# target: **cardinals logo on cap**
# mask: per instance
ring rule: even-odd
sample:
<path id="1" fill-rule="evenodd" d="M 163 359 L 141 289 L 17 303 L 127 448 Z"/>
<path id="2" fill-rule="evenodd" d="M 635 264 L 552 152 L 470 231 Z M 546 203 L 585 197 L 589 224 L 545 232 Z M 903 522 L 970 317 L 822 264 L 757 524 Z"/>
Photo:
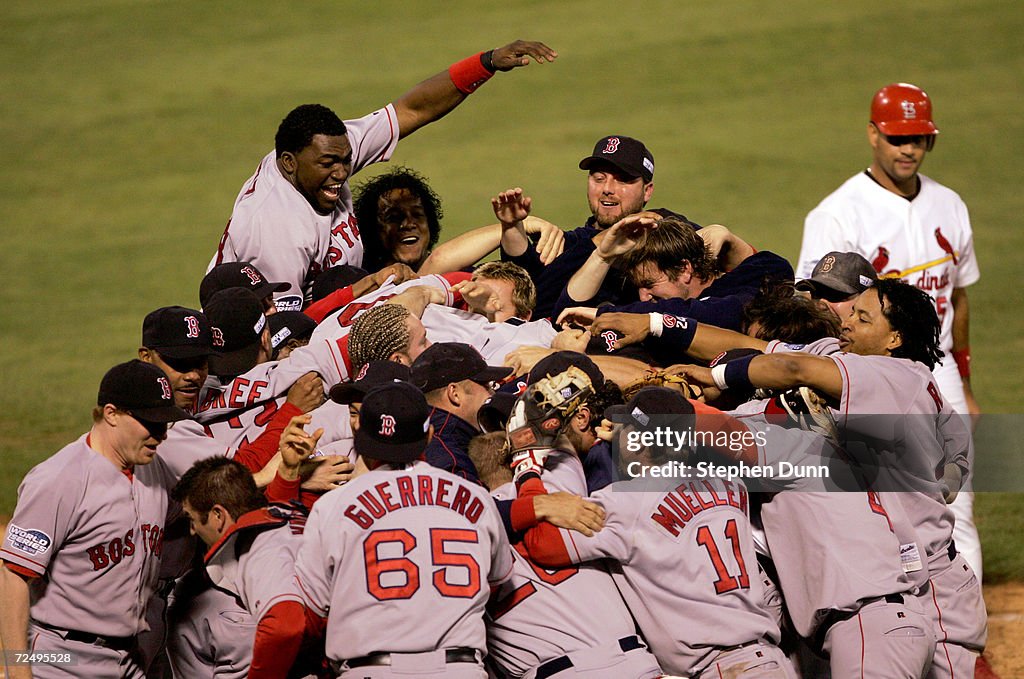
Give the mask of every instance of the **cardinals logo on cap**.
<path id="1" fill-rule="evenodd" d="M 381 427 L 378 433 L 381 435 L 390 437 L 394 435 L 395 431 L 396 420 L 393 416 L 386 414 L 381 414 Z"/>

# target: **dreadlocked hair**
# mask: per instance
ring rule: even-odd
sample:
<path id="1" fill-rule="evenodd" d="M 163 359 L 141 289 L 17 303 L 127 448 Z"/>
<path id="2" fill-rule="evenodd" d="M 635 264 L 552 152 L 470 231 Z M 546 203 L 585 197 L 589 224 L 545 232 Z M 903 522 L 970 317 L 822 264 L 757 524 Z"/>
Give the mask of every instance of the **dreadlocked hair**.
<path id="1" fill-rule="evenodd" d="M 365 312 L 354 322 L 348 338 L 348 350 L 354 374 L 367 363 L 376 360 L 388 360 L 393 353 L 408 351 L 410 338 L 406 321 L 410 315 L 409 310 L 397 304 L 384 304 Z"/>
<path id="2" fill-rule="evenodd" d="M 922 363 L 931 369 L 941 360 L 943 353 L 939 347 L 940 324 L 933 300 L 929 295 L 910 284 L 896 278 L 881 278 L 872 287 L 878 295 L 883 314 L 888 321 L 893 331 L 898 332 L 902 340 L 900 346 L 890 352 L 893 357 L 905 358 Z M 870 294 L 870 289 L 863 294 Z"/>

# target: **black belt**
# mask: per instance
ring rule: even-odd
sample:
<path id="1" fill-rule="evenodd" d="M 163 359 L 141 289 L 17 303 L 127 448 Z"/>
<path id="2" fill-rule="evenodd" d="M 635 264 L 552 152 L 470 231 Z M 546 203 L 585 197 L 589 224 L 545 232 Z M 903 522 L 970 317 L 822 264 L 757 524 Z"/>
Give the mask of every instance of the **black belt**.
<path id="1" fill-rule="evenodd" d="M 38 626 L 51 631 L 57 634 L 66 640 L 71 641 L 97 645 L 117 651 L 129 651 L 133 649 L 135 645 L 135 637 L 108 637 L 74 630 L 70 630 L 56 627 L 35 620 L 31 621 Z"/>
<path id="2" fill-rule="evenodd" d="M 573 663 L 568 656 L 561 656 L 561 657 L 548 661 L 538 667 L 535 675 L 535 679 L 546 679 L 574 666 Z M 644 648 L 637 635 L 631 636 L 619 639 L 617 643 L 623 652 L 627 652 L 633 650 Z"/>
<path id="3" fill-rule="evenodd" d="M 829 629 L 836 624 L 852 618 L 859 613 L 861 608 L 875 601 L 883 601 L 889 603 L 904 604 L 905 600 L 902 594 L 890 594 L 885 596 L 874 599 L 863 601 L 861 605 L 857 610 L 851 611 L 830 610 L 819 625 L 815 638 L 819 647 L 823 646 L 825 637 Z"/>
<path id="4" fill-rule="evenodd" d="M 377 652 L 345 661 L 343 667 L 354 668 L 370 666 L 390 666 L 392 662 L 391 653 L 385 652 Z M 465 647 L 445 649 L 445 660 L 446 664 L 457 663 L 478 663 L 481 655 L 476 649 Z"/>

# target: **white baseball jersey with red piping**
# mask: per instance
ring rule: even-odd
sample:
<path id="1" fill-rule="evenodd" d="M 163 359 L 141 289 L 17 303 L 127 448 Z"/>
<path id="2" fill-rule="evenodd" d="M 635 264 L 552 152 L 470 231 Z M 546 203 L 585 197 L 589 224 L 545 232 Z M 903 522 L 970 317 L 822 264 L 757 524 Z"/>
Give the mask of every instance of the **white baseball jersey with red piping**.
<path id="1" fill-rule="evenodd" d="M 781 634 L 770 612 L 765 608 L 763 586 L 758 571 L 750 525 L 747 489 L 742 483 L 710 478 L 690 481 L 668 480 L 656 492 L 649 478 L 614 483 L 589 497 L 603 506 L 606 512 L 605 526 L 590 538 L 543 523 L 527 532 L 526 543 L 532 560 L 552 566 L 609 558 L 622 565 L 612 574 L 652 653 L 667 673 L 694 676 L 714 665 L 720 654 L 740 646 L 761 642 L 768 653 Z M 531 478 L 519 487 L 520 495 L 529 496 L 540 484 Z"/>
<path id="2" fill-rule="evenodd" d="M 961 379 L 951 355 L 953 313 L 950 302 L 953 289 L 968 287 L 980 278 L 967 207 L 957 193 L 920 173 L 920 192 L 911 201 L 887 191 L 863 171 L 848 180 L 810 212 L 806 218 L 797 274 L 807 279 L 819 259 L 830 251 L 856 252 L 868 259 L 880 276 L 891 275 L 901 277 L 933 297 L 941 324 L 940 347 L 946 355 L 935 371 L 938 385 L 958 412 L 967 412 L 963 400 Z"/>
<path id="3" fill-rule="evenodd" d="M 420 461 L 401 469 L 380 468 L 360 476 L 322 497 L 310 514 L 296 562 L 296 577 L 308 609 L 327 620 L 326 649 L 328 658 L 337 663 L 376 652 L 415 653 L 458 647 L 485 650 L 484 608 L 492 588 L 511 578 L 512 553 L 493 499 L 479 486 Z"/>
<path id="4" fill-rule="evenodd" d="M 132 637 L 145 628 L 145 607 L 156 587 L 168 502 L 168 488 L 177 480 L 158 456 L 149 464 L 135 467 L 131 475 L 121 472 L 110 461 L 89 447 L 86 434 L 28 472 L 19 489 L 18 502 L 0 550 L 0 557 L 19 572 L 35 574 L 30 591 L 30 614 L 33 621 L 53 627 L 109 637 Z"/>
<path id="5" fill-rule="evenodd" d="M 275 294 L 275 302 L 280 310 L 301 310 L 304 297 L 315 276 L 324 269 L 341 264 L 362 265 L 363 248 L 353 210 L 351 191 L 346 180 L 335 208 L 330 215 L 320 215 L 281 173 L 277 165 L 276 151 L 271 151 L 262 160 L 253 176 L 246 181 L 236 199 L 231 216 L 207 271 L 223 262 L 240 261 L 254 263 L 269 281 L 291 283 L 291 289 Z M 390 159 L 399 139 L 399 127 L 396 113 L 392 104 L 363 117 L 345 121 L 346 135 L 352 149 L 351 176 L 370 164 Z"/>

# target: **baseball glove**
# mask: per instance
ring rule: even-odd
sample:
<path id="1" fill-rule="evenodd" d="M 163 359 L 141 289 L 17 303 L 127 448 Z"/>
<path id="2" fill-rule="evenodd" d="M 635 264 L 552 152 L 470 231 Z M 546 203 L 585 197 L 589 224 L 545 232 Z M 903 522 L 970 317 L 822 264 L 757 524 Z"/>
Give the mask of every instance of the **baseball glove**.
<path id="1" fill-rule="evenodd" d="M 570 419 L 588 397 L 594 393 L 591 381 L 585 372 L 576 366 L 570 366 L 567 370 L 559 374 L 543 378 L 530 385 L 514 405 L 506 427 L 512 458 L 511 464 L 517 481 L 525 473 L 531 471 L 539 473 L 550 450 Z"/>
<path id="2" fill-rule="evenodd" d="M 702 390 L 700 386 L 689 384 L 684 375 L 670 373 L 665 370 L 647 370 L 644 375 L 627 384 L 622 391 L 624 400 L 628 401 L 642 388 L 650 386 L 659 386 L 679 389 L 686 398 L 700 401 L 702 397 Z"/>

